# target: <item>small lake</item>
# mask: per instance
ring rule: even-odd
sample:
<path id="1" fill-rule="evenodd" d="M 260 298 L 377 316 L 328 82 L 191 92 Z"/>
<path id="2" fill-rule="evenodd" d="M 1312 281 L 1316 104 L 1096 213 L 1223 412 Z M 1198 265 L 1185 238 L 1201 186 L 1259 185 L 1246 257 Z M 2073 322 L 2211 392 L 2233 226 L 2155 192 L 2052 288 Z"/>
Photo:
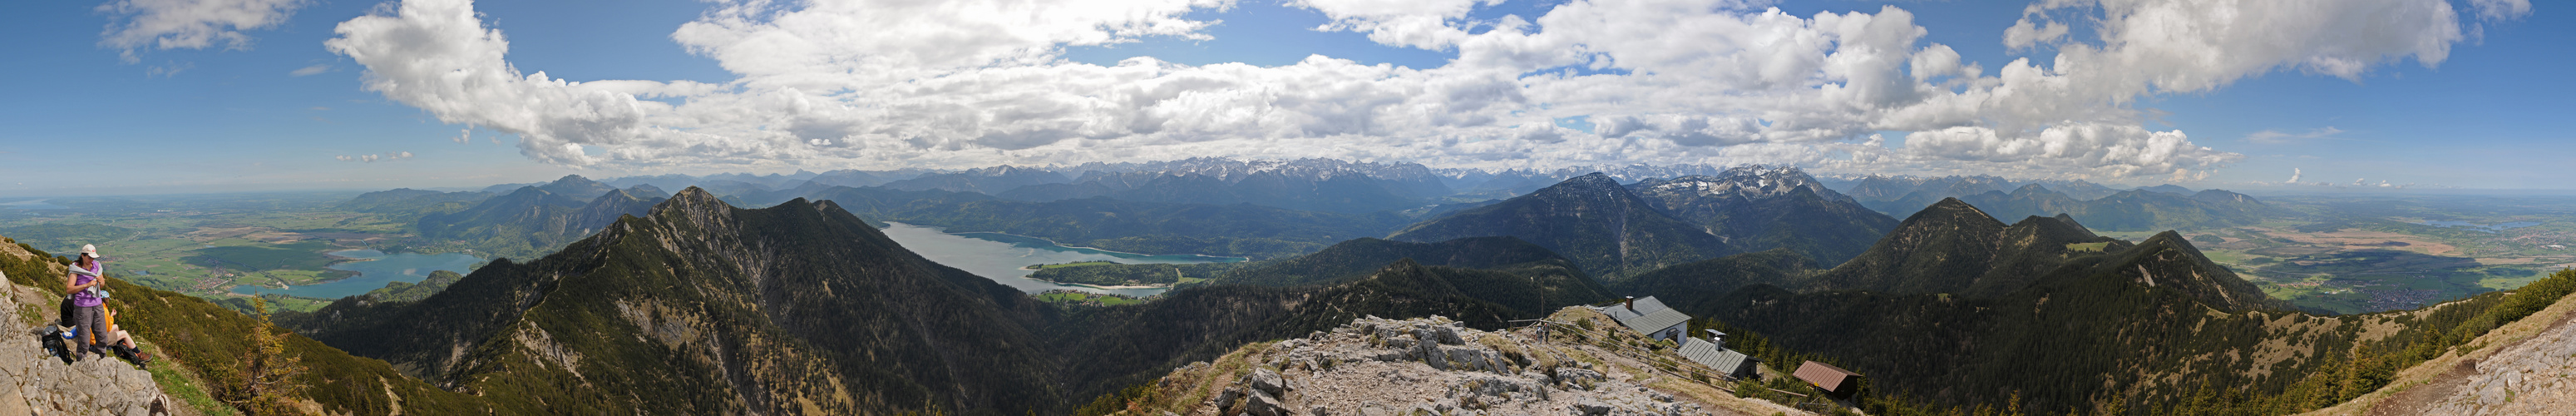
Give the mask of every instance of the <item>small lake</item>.
<path id="1" fill-rule="evenodd" d="M 445 270 L 463 274 L 469 272 L 472 265 L 484 261 L 480 258 L 462 253 L 434 254 L 421 254 L 409 253 L 389 254 L 374 250 L 344 250 L 327 253 L 331 255 L 362 260 L 329 265 L 330 269 L 352 271 L 358 275 L 332 282 L 281 289 L 249 285 L 236 286 L 231 292 L 246 294 L 276 293 L 304 297 L 331 299 L 363 294 L 383 287 L 389 282 L 398 281 L 416 283 L 426 278 L 432 271 Z"/>
<path id="2" fill-rule="evenodd" d="M 944 233 L 938 228 L 888 222 L 888 227 L 880 230 L 905 248 L 935 262 L 957 268 L 1030 293 L 1064 289 L 1142 297 L 1158 294 L 1169 289 L 1160 288 L 1108 289 L 1086 286 L 1060 284 L 1027 278 L 1033 271 L 1021 269 L 1028 265 L 1096 261 L 1105 261 L 1127 264 L 1172 264 L 1240 262 L 1248 259 L 1189 254 L 1175 255 L 1149 255 L 1064 246 L 1039 238 L 996 233 Z"/>
<path id="3" fill-rule="evenodd" d="M 2499 233 L 2504 230 L 2536 226 L 2542 223 L 2525 221 L 2519 222 L 2508 222 L 2491 225 L 2484 225 L 2461 221 L 2450 221 L 2428 220 L 2416 224 L 2426 225 L 2447 228 L 2459 228 L 2492 233 Z"/>

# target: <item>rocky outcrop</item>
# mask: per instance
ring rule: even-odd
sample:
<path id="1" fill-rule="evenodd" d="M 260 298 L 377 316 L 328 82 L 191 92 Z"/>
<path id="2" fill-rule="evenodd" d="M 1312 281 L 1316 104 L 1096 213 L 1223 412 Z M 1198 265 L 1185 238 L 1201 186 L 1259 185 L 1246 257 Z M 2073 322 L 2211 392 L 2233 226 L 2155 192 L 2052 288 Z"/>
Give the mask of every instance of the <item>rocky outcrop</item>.
<path id="1" fill-rule="evenodd" d="M 2461 348 L 2459 353 L 2448 354 L 2404 370 L 2381 391 L 2335 407 L 2316 411 L 2310 415 L 2358 416 L 2409 415 L 2563 415 L 2576 408 L 2576 296 L 2567 296 L 2545 310 L 2495 330 L 2467 344 L 2475 348 Z"/>
<path id="2" fill-rule="evenodd" d="M 1565 414 L 1586 415 L 1671 415 L 1804 413 L 1789 408 L 1737 399 L 1705 384 L 1645 369 L 1651 365 L 1583 343 L 1554 343 L 1534 329 L 1490 332 L 1471 329 L 1442 317 L 1393 321 L 1371 316 L 1334 329 L 1267 345 L 1252 344 L 1216 361 L 1188 364 L 1154 383 L 1158 396 L 1182 398 L 1205 397 L 1166 409 L 1174 415 L 1206 416 L 1463 415 Z"/>
<path id="3" fill-rule="evenodd" d="M 29 335 L 14 345 L 0 348 L 0 415 L 53 414 L 96 414 L 137 416 L 170 414 L 176 404 L 164 395 L 150 373 L 120 359 L 92 355 L 88 359 L 67 363 L 64 359 L 37 346 L 31 338 L 45 328 L 39 327 L 20 333 Z"/>

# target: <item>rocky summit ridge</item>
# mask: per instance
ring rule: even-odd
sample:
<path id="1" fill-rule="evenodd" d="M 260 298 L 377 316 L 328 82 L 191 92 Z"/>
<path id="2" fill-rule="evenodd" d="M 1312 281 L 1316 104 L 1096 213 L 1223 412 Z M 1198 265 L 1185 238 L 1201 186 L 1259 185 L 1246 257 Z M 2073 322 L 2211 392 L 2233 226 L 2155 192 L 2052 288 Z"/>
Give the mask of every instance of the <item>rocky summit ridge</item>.
<path id="1" fill-rule="evenodd" d="M 1522 415 L 1527 414 L 1620 415 L 1801 414 L 1806 412 L 1764 401 L 1740 399 L 1704 383 L 1652 370 L 1653 363 L 1603 348 L 1563 331 L 1552 335 L 1534 327 L 1495 331 L 1476 330 L 1443 317 L 1396 320 L 1369 316 L 1332 329 L 1274 343 L 1248 345 L 1215 360 L 1190 363 L 1151 384 L 1153 391 L 1124 409 L 1127 414 L 1238 416 Z M 1607 318 L 1585 308 L 1570 306 L 1555 316 Z"/>

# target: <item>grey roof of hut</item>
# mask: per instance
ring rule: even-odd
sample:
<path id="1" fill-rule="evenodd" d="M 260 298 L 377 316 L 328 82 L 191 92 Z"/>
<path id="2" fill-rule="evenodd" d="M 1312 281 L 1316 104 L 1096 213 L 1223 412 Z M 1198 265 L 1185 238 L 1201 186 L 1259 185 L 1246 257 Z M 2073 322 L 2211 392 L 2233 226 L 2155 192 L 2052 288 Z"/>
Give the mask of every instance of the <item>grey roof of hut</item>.
<path id="1" fill-rule="evenodd" d="M 1652 296 L 1635 299 L 1632 312 L 1629 305 L 1622 304 L 1609 306 L 1601 308 L 1603 312 L 1614 319 L 1624 321 L 1641 316 L 1671 309 Z"/>
<path id="2" fill-rule="evenodd" d="M 1758 360 L 1736 351 L 1722 348 L 1713 343 L 1696 338 L 1686 338 L 1678 353 L 1686 358 L 1720 371 L 1734 371 L 1742 365 L 1746 360 Z"/>
<path id="3" fill-rule="evenodd" d="M 1622 324 L 1641 334 L 1648 334 L 1680 324 L 1689 320 L 1690 316 L 1674 309 L 1663 309 L 1641 316 L 1619 320 Z"/>

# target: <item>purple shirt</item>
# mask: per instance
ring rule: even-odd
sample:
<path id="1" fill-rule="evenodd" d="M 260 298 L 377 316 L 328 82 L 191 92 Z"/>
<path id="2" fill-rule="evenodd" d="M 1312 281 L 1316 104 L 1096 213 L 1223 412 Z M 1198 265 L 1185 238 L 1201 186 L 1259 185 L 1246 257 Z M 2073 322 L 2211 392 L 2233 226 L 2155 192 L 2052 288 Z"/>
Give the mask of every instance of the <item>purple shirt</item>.
<path id="1" fill-rule="evenodd" d="M 103 303 L 103 299 L 97 296 L 95 292 L 89 289 L 72 295 L 74 307 L 100 307 Z M 93 275 L 104 276 L 103 263 L 93 261 L 90 268 L 85 269 L 93 273 L 89 274 L 74 273 L 75 279 L 74 286 L 89 284 L 101 278 Z M 77 264 L 68 266 L 78 268 Z"/>

